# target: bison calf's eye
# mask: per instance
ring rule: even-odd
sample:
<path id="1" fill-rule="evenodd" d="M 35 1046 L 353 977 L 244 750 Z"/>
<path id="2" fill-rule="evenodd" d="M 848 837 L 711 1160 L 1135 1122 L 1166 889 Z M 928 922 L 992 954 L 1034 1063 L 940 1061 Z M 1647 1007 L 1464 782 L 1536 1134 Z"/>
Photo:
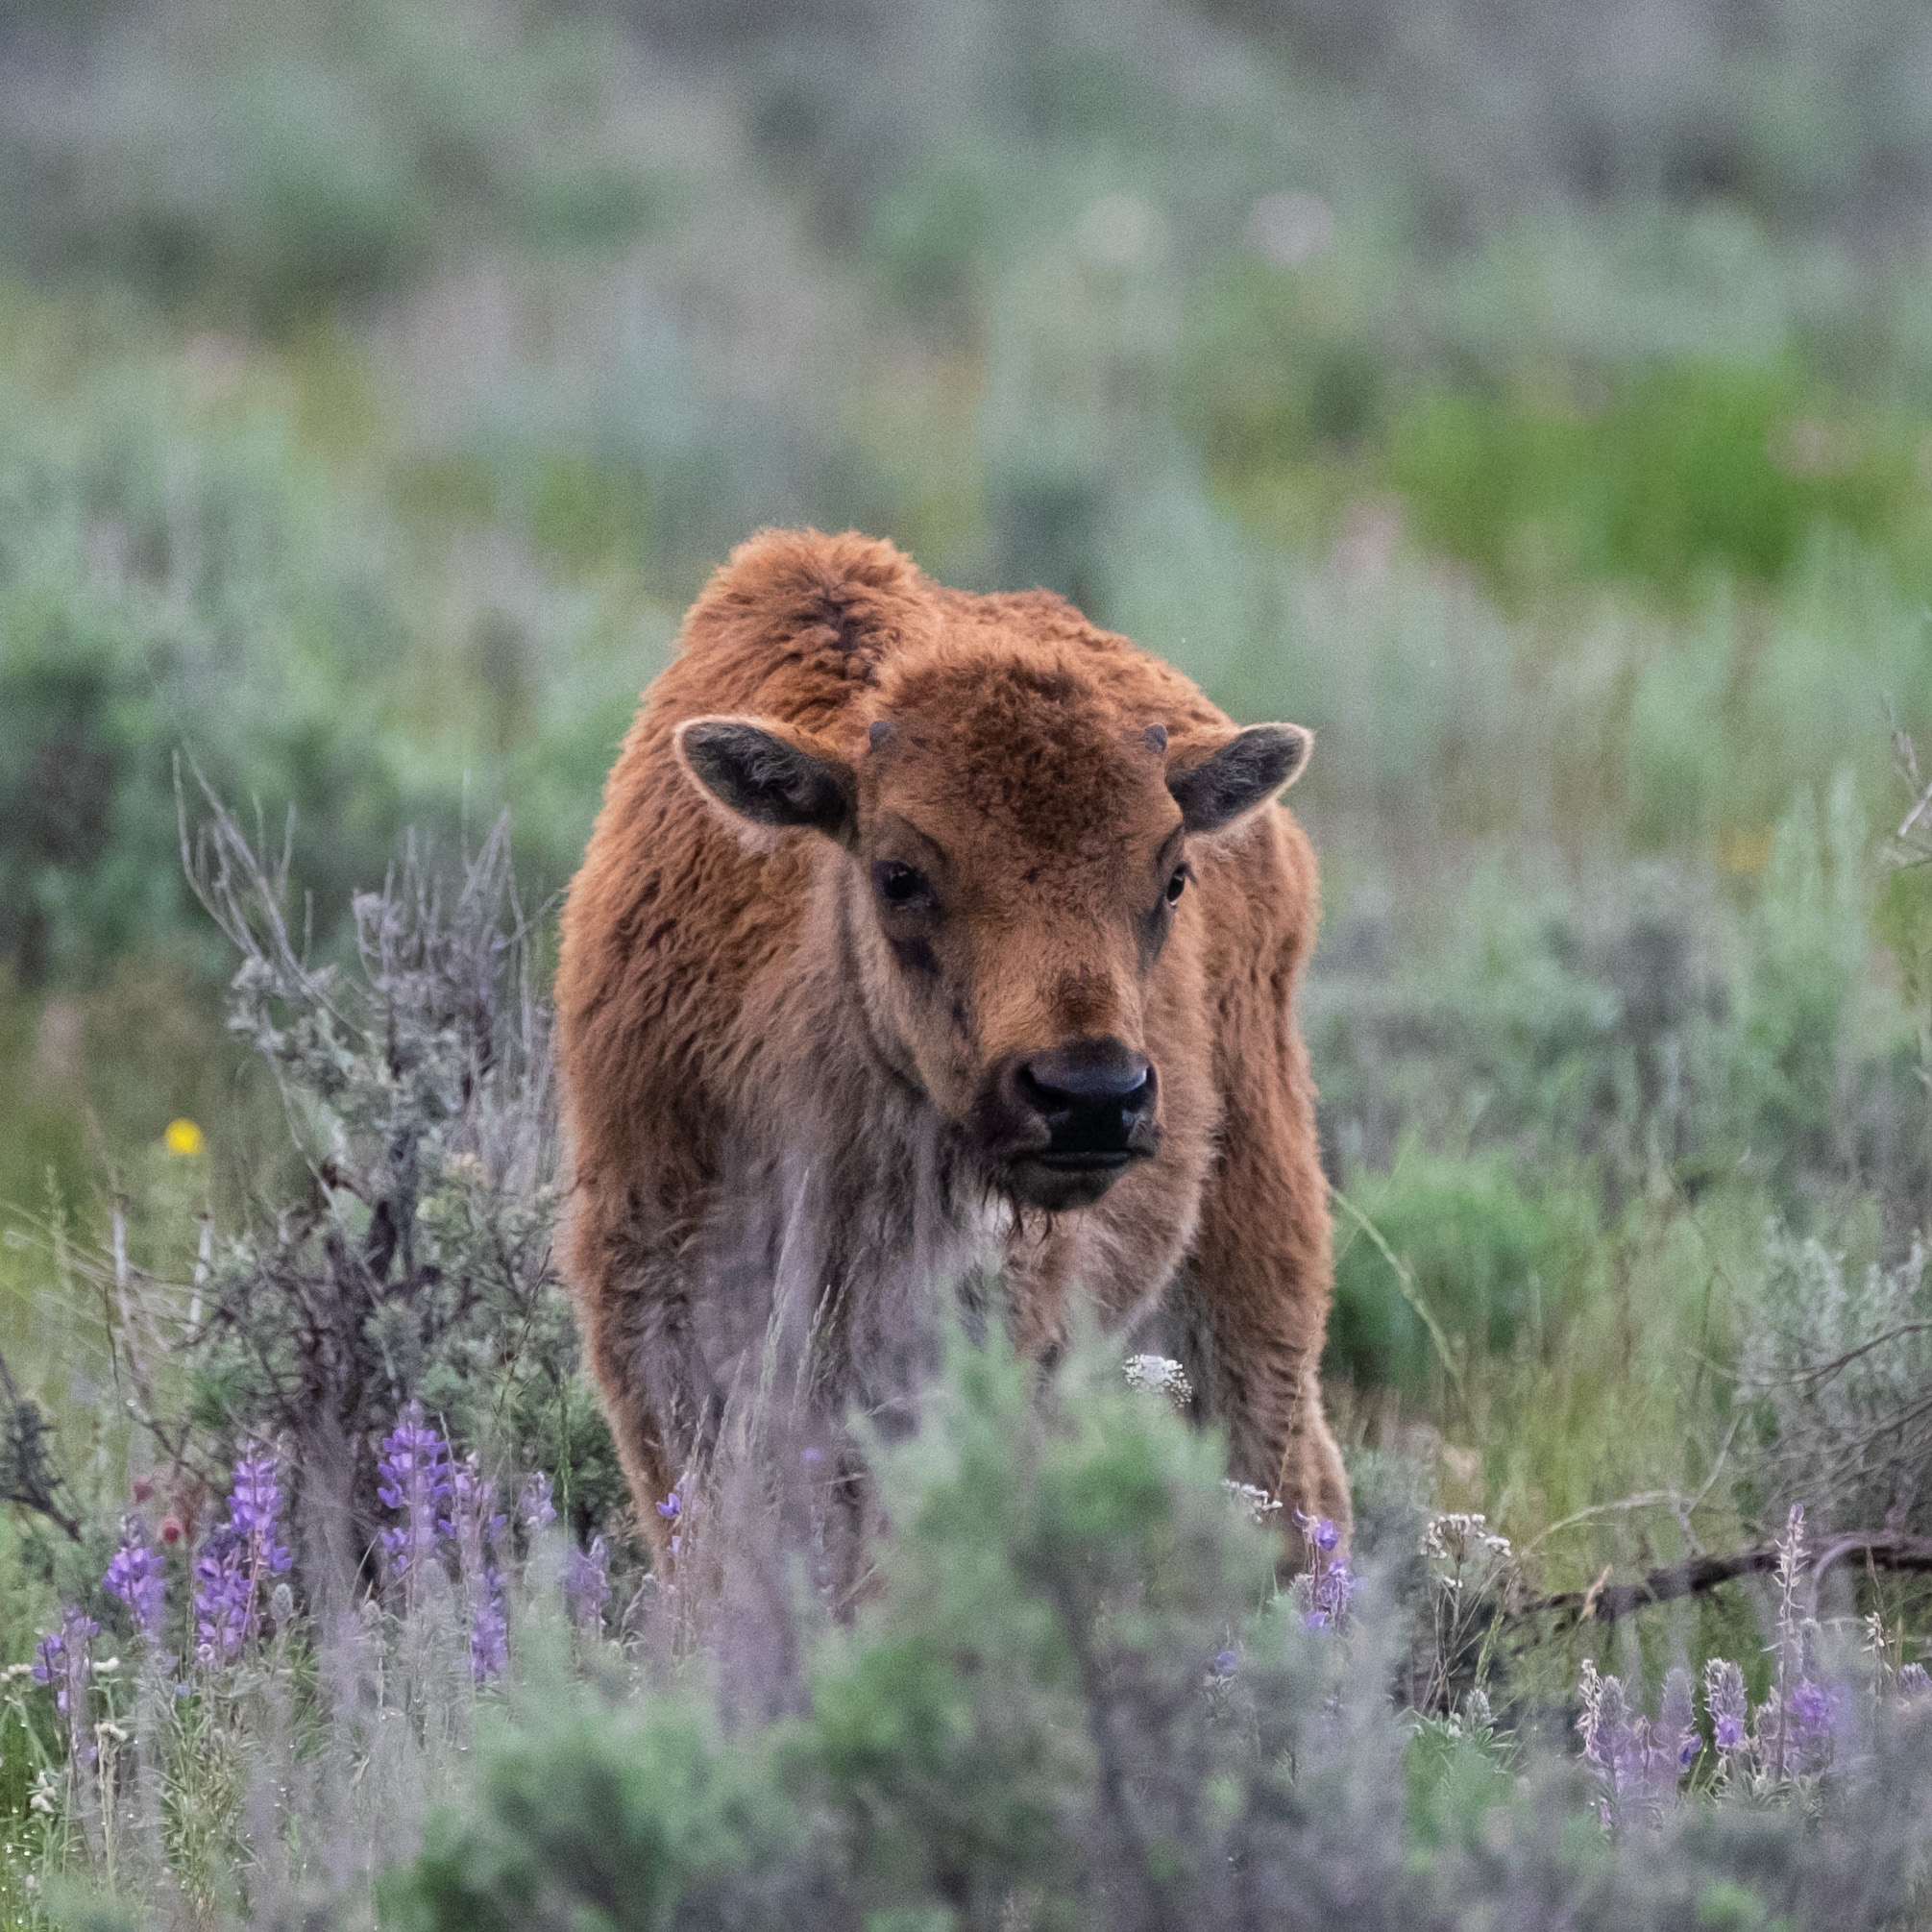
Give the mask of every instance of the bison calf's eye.
<path id="1" fill-rule="evenodd" d="M 881 898 L 888 908 L 899 910 L 925 909 L 933 904 L 930 885 L 924 874 L 914 868 L 897 862 L 882 862 L 873 868 L 874 883 Z"/>
<path id="2" fill-rule="evenodd" d="M 1165 889 L 1165 899 L 1168 904 L 1174 904 L 1183 893 L 1186 881 L 1186 868 L 1183 867 L 1176 869 L 1170 878 Z"/>

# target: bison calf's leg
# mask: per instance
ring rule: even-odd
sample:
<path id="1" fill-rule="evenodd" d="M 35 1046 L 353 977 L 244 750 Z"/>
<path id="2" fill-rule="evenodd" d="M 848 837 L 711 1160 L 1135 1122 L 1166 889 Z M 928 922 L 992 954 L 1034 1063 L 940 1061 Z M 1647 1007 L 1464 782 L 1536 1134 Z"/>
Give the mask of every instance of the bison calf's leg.
<path id="1" fill-rule="evenodd" d="M 1313 1107 L 1297 1048 L 1281 1059 L 1237 1082 L 1228 1098 L 1220 1158 L 1207 1191 L 1191 1269 L 1192 1324 L 1199 1333 L 1208 1401 L 1229 1429 L 1230 1477 L 1263 1488 L 1288 1510 L 1333 1521 L 1347 1546 L 1353 1509 L 1341 1455 L 1326 1420 L 1318 1376 L 1333 1274 L 1326 1184 L 1315 1156 L 1312 1123 L 1293 1132 Z M 1303 1559 L 1290 1518 L 1284 1528 Z"/>

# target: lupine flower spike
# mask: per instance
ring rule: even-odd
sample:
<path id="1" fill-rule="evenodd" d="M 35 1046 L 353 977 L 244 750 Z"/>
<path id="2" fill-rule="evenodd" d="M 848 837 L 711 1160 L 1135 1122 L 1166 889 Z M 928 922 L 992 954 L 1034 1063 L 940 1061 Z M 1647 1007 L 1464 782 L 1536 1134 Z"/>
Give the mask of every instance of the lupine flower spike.
<path id="1" fill-rule="evenodd" d="M 1296 1580 L 1297 1597 L 1302 1608 L 1304 1626 L 1309 1630 L 1339 1627 L 1346 1618 L 1356 1580 L 1347 1561 L 1333 1555 L 1339 1544 L 1339 1530 L 1332 1519 L 1308 1516 L 1297 1508 L 1292 1514 L 1310 1553 L 1310 1569 Z"/>
<path id="2" fill-rule="evenodd" d="M 289 1570 L 292 1553 L 278 1541 L 281 1503 L 277 1459 L 271 1452 L 237 1461 L 229 1502 L 228 1522 L 209 1532 L 194 1564 L 195 1658 L 205 1666 L 214 1668 L 232 1659 L 258 1630 L 259 1605 L 270 1577 Z"/>
<path id="3" fill-rule="evenodd" d="M 68 1716 L 76 1696 L 84 1698 L 88 1675 L 91 1641 L 99 1626 L 76 1605 L 70 1604 L 63 1609 L 61 1626 L 40 1638 L 31 1675 L 35 1680 L 54 1690 L 57 1712 Z"/>
<path id="4" fill-rule="evenodd" d="M 230 1501 L 230 1527 L 239 1541 L 243 1570 L 247 1581 L 246 1632 L 253 1635 L 257 1626 L 259 1602 L 270 1577 L 287 1572 L 292 1560 L 291 1551 L 277 1541 L 281 1503 L 277 1459 L 273 1454 L 264 1454 L 236 1463 Z"/>
<path id="5" fill-rule="evenodd" d="M 65 1718 L 69 1735 L 70 1763 L 92 1763 L 95 1755 L 88 1727 L 87 1695 L 91 1662 L 91 1640 L 98 1632 L 98 1625 L 74 1604 L 65 1607 L 60 1627 L 39 1640 L 31 1673 L 34 1678 L 53 1690 L 57 1711 Z"/>
<path id="6" fill-rule="evenodd" d="M 379 1466 L 379 1498 L 388 1508 L 404 1512 L 404 1523 L 380 1533 L 395 1577 L 407 1578 L 433 1555 L 441 1539 L 450 1532 L 450 1522 L 437 1512 L 452 1496 L 448 1447 L 438 1431 L 424 1422 L 420 1406 L 414 1405 L 384 1440 Z"/>
<path id="7" fill-rule="evenodd" d="M 449 1526 L 456 1544 L 461 1574 L 467 1587 L 477 1589 L 488 1566 L 486 1549 L 494 1545 L 507 1523 L 506 1515 L 490 1510 L 496 1495 L 495 1485 L 483 1477 L 475 1453 L 452 1466 L 449 1475 L 451 1503 Z"/>
<path id="8" fill-rule="evenodd" d="M 533 1535 L 555 1521 L 556 1513 L 552 1499 L 552 1486 L 549 1477 L 539 1472 L 526 1477 L 520 1487 L 518 1498 L 518 1514 L 526 1532 Z"/>
<path id="9" fill-rule="evenodd" d="M 124 1521 L 122 1545 L 109 1564 L 103 1582 L 107 1591 L 130 1608 L 137 1635 L 151 1643 L 160 1636 L 165 1613 L 164 1561 L 159 1551 L 147 1544 L 145 1528 L 138 1517 L 131 1515 Z"/>
<path id="10" fill-rule="evenodd" d="M 477 1685 L 487 1682 L 505 1672 L 508 1662 L 507 1628 L 504 1590 L 500 1573 L 492 1566 L 483 1575 L 481 1599 L 477 1605 L 472 1622 L 471 1655 L 473 1676 Z"/>
<path id="11" fill-rule="evenodd" d="M 1596 1773 L 1604 1793 L 1598 1805 L 1605 1827 L 1629 1822 L 1633 1815 L 1656 1816 L 1676 1797 L 1679 1780 L 1702 1746 L 1694 1723 L 1692 1683 L 1687 1672 L 1675 1668 L 1667 1675 L 1659 1716 L 1654 1724 L 1630 1705 L 1619 1677 L 1600 1675 L 1593 1661 L 1584 1661 L 1578 1691 L 1580 1710 L 1577 1722 L 1585 1760 Z"/>
<path id="12" fill-rule="evenodd" d="M 1667 1673 L 1654 1737 L 1659 1749 L 1673 1753 L 1672 1769 L 1676 1776 L 1689 1772 L 1703 1744 L 1696 1723 L 1693 1680 L 1688 1671 L 1675 1666 Z"/>
<path id="13" fill-rule="evenodd" d="M 1792 1505 L 1784 1532 L 1777 1540 L 1776 1671 L 1773 1696 L 1758 1713 L 1760 1773 L 1768 1770 L 1775 1780 L 1800 1776 L 1822 1769 L 1831 1754 L 1834 1711 L 1832 1696 L 1812 1678 L 1806 1667 L 1808 1623 L 1799 1609 L 1798 1595 L 1807 1554 L 1803 1505 Z"/>
<path id="14" fill-rule="evenodd" d="M 457 1547 L 459 1569 L 472 1612 L 471 1660 L 474 1679 L 480 1684 L 501 1674 L 507 1664 L 507 1630 L 502 1581 L 490 1556 L 508 1520 L 504 1514 L 490 1512 L 496 1486 L 482 1476 L 477 1456 L 473 1453 L 450 1469 L 452 1502 L 450 1526 Z"/>
<path id="15" fill-rule="evenodd" d="M 668 1496 L 654 1504 L 657 1516 L 673 1526 L 669 1541 L 669 1553 L 673 1558 L 679 1554 L 682 1547 L 685 1506 L 681 1481 Z"/>
<path id="16" fill-rule="evenodd" d="M 600 1534 L 593 1540 L 587 1552 L 573 1546 L 567 1560 L 564 1582 L 567 1604 L 572 1620 L 579 1628 L 594 1633 L 601 1633 L 604 1605 L 610 1594 L 608 1572 L 609 1552 L 606 1538 Z"/>
<path id="17" fill-rule="evenodd" d="M 247 1566 L 247 1544 L 226 1525 L 210 1531 L 195 1560 L 193 1612 L 196 1623 L 196 1661 L 210 1668 L 226 1663 L 239 1652 L 250 1624 L 253 1590 Z"/>
<path id="18" fill-rule="evenodd" d="M 1712 1657 L 1705 1665 L 1705 1700 L 1712 1720 L 1714 1744 L 1726 1775 L 1746 1765 L 1749 1752 L 1747 1692 L 1741 1666 L 1726 1660 Z"/>

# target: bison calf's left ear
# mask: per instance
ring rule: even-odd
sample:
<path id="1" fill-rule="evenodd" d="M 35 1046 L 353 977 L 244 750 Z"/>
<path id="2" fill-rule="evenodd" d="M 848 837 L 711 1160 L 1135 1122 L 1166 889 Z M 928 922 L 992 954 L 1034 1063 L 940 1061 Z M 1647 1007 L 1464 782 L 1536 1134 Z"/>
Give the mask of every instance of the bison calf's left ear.
<path id="1" fill-rule="evenodd" d="M 1300 726 L 1284 722 L 1250 726 L 1225 741 L 1206 758 L 1168 774 L 1168 789 L 1182 810 L 1186 830 L 1199 835 L 1218 830 L 1273 797 L 1304 770 L 1312 743 L 1312 734 Z"/>
<path id="2" fill-rule="evenodd" d="M 696 784 L 728 811 L 759 826 L 777 828 L 808 827 L 843 843 L 849 840 L 855 820 L 855 781 L 850 768 L 838 759 L 811 749 L 788 733 L 748 718 L 704 717 L 688 721 L 677 728 L 674 744 L 679 761 Z"/>

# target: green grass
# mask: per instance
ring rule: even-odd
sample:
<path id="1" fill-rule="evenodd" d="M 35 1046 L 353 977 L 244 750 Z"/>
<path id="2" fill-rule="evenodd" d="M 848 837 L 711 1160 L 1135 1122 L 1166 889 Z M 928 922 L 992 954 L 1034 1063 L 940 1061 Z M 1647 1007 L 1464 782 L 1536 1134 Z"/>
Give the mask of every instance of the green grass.
<path id="1" fill-rule="evenodd" d="M 1591 418 L 1423 397 L 1390 416 L 1386 450 L 1411 520 L 1377 576 L 1343 556 L 1284 555 L 1227 518 L 1178 526 L 1103 577 L 1115 619 L 1201 675 L 1239 714 L 1295 716 L 1322 741 L 1299 804 L 1328 862 L 1332 931 L 1307 1007 L 1317 1069 L 1339 1130 L 1375 1115 L 1348 1182 L 1448 1341 L 1446 1363 L 1377 1246 L 1345 1231 L 1330 1359 L 1369 1439 L 1381 1416 L 1424 1422 L 1480 1462 L 1473 1490 L 1528 1534 L 1625 1494 L 1701 1486 L 1724 1422 L 1720 1377 L 1684 1368 L 1687 1331 L 1718 1364 L 1732 1344 L 1732 1292 L 1713 1293 L 1700 1226 L 1722 1220 L 1734 1282 L 1749 1282 L 1754 1217 L 1809 1211 L 1811 1181 L 1860 1130 L 1845 1087 L 1911 1039 L 1871 926 L 1870 823 L 1888 811 L 1884 703 L 1910 721 L 1932 703 L 1922 619 L 1879 525 L 1815 515 L 1818 500 L 1776 495 L 1775 555 L 1692 536 L 1671 583 L 1629 563 L 1669 550 L 1654 532 L 1558 557 L 1557 594 L 1513 577 L 1503 603 L 1428 561 L 1434 549 L 1497 562 L 1510 517 L 1455 480 L 1465 460 L 1525 502 L 1614 486 L 1674 517 L 1753 462 L 1796 379 L 1713 371 L 1638 380 Z M 215 950 L 173 875 L 169 752 L 183 741 L 221 783 L 299 808 L 296 852 L 328 938 L 351 882 L 375 878 L 404 816 L 450 843 L 508 796 L 530 874 L 547 886 L 566 877 L 610 755 L 674 620 L 649 570 L 661 482 L 631 461 L 509 445 L 451 457 L 411 447 L 379 402 L 382 378 L 340 332 L 246 349 L 210 395 L 183 378 L 190 349 L 156 320 L 124 317 L 79 361 L 54 353 L 66 307 L 16 293 L 0 391 L 12 414 L 15 490 L 37 515 L 16 533 L 14 677 L 110 750 L 103 853 L 39 856 L 27 895 L 48 909 L 52 984 L 14 987 L 0 1006 L 0 1049 L 15 1098 L 0 1128 L 5 1198 L 33 1210 L 52 1168 L 82 1221 L 99 1233 L 109 1191 L 129 1195 L 136 1240 L 166 1240 L 159 1135 L 184 1114 L 213 1137 L 212 1199 L 234 1201 L 227 1150 L 256 1131 L 214 1015 Z M 1671 1537 L 1665 1513 L 1628 1522 L 1587 1516 L 1552 1550 L 1577 1570 Z M 124 532 L 125 575 L 104 582 L 82 567 L 82 506 L 92 501 Z M 970 435 L 935 388 L 913 385 L 903 433 Z M 161 597 L 183 544 L 208 558 L 183 629 Z M 1357 983 L 1347 951 L 1371 901 L 1377 972 Z M 1914 902 L 1895 886 L 1878 930 L 1906 947 Z M 14 1345 L 25 1336 L 26 1263 L 8 1262 Z M 1665 1058 L 1692 1084 L 1658 1115 Z M 1749 1185 L 1700 1191 L 1749 1150 Z M 1490 523 L 1457 537 L 1431 506 Z M 45 732 L 15 709 L 22 756 Z M 1571 482 L 1537 482 L 1546 455 Z"/>

